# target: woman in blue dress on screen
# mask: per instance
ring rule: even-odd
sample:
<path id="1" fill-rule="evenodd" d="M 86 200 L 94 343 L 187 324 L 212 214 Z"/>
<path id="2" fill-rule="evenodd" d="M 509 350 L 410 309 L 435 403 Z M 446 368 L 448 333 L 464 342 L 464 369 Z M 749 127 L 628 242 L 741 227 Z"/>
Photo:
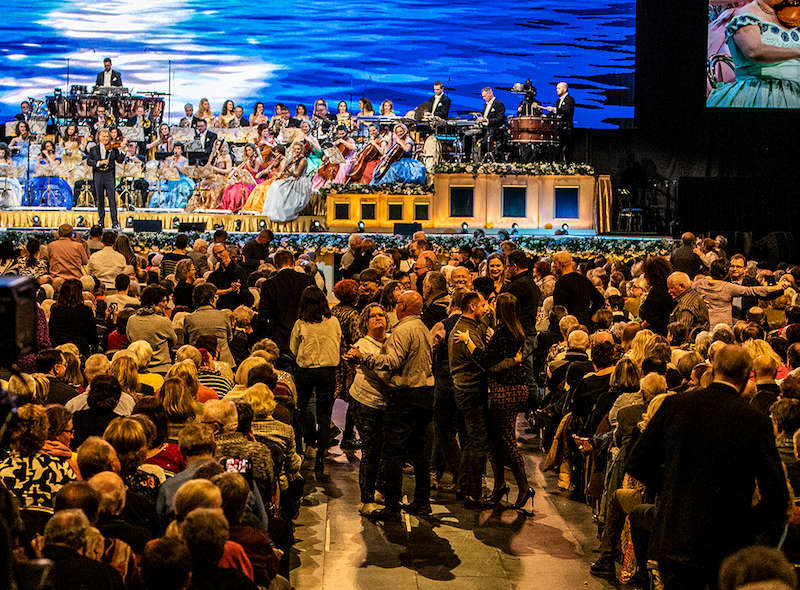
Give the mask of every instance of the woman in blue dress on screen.
<path id="1" fill-rule="evenodd" d="M 283 222 L 295 219 L 299 214 L 310 202 L 312 190 L 312 180 L 306 173 L 307 161 L 303 154 L 304 153 L 305 143 L 295 142 L 291 146 L 282 162 L 278 177 L 270 186 L 267 193 L 262 213 L 272 221 Z"/>
<path id="2" fill-rule="evenodd" d="M 29 202 L 31 206 L 50 207 L 64 207 L 71 210 L 73 204 L 73 194 L 71 186 L 65 179 L 58 175 L 52 174 L 57 168 L 61 168 L 61 158 L 56 156 L 54 143 L 48 139 L 42 144 L 41 151 L 36 168 L 36 176 L 31 177 L 29 184 Z"/>
<path id="3" fill-rule="evenodd" d="M 165 166 L 177 169 L 179 176 L 179 180 L 166 180 L 166 194 L 164 197 L 164 202 L 160 207 L 179 209 L 184 210 L 187 206 L 189 200 L 194 193 L 196 185 L 194 180 L 185 174 L 185 170 L 189 163 L 188 159 L 183 154 L 183 144 L 179 143 L 175 143 L 173 147 L 173 155 L 169 157 L 165 160 Z M 152 198 L 158 198 L 155 194 Z"/>
<path id="4" fill-rule="evenodd" d="M 767 108 L 800 108 L 800 28 L 790 28 L 781 23 L 773 9 L 782 0 L 756 0 L 737 9 L 733 17 L 726 27 L 726 41 L 735 65 L 735 81 L 720 84 L 712 90 L 707 99 L 707 107 Z"/>
<path id="5" fill-rule="evenodd" d="M 9 176 L 9 170 L 15 166 L 10 154 L 10 150 L 7 144 L 0 142 L 0 209 L 6 209 L 18 207 L 21 205 L 23 194 L 23 188 L 18 177 Z"/>
<path id="6" fill-rule="evenodd" d="M 37 160 L 36 151 L 31 149 L 36 139 L 30 130 L 29 124 L 25 121 L 21 121 L 16 124 L 15 135 L 8 144 L 13 154 L 13 165 L 23 168 L 23 174 L 19 181 L 23 191 L 22 206 L 30 204 L 27 188 L 28 180 L 33 177 Z"/>
<path id="7" fill-rule="evenodd" d="M 427 172 L 424 164 L 412 158 L 414 143 L 409 136 L 407 127 L 403 124 L 395 124 L 392 140 L 386 152 L 388 158 L 396 146 L 402 149 L 402 154 L 400 159 L 394 162 L 382 176 L 377 177 L 382 166 L 380 163 L 376 169 L 376 176 L 370 184 L 376 185 L 402 183 L 425 184 Z"/>

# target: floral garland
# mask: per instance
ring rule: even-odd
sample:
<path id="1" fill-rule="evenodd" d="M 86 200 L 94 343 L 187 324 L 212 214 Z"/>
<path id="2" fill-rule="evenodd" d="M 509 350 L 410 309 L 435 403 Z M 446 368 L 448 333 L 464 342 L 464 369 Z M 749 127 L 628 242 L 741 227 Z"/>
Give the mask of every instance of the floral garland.
<path id="1" fill-rule="evenodd" d="M 436 166 L 434 173 L 439 174 L 471 174 L 476 177 L 481 174 L 506 176 L 523 175 L 595 175 L 595 168 L 587 163 L 536 162 L 528 163 L 514 163 L 492 162 L 481 163 L 463 162 L 443 162 Z"/>
<path id="2" fill-rule="evenodd" d="M 652 256 L 665 256 L 671 252 L 674 245 L 670 239 L 626 239 L 597 237 L 561 237 L 518 235 L 511 238 L 518 247 L 531 254 L 548 257 L 559 251 L 566 250 L 582 260 L 586 260 L 601 255 L 613 261 L 629 262 L 636 259 Z M 330 233 L 299 233 L 279 234 L 275 238 L 281 247 L 297 252 L 315 251 L 319 255 L 343 253 L 348 247 L 348 234 Z M 446 254 L 463 245 L 483 247 L 487 252 L 498 251 L 502 240 L 497 236 L 476 236 L 469 234 L 440 234 L 428 235 L 428 239 L 438 253 Z M 157 248 L 163 251 L 171 251 L 176 234 L 142 232 L 128 235 L 134 248 L 142 253 Z M 35 237 L 46 244 L 55 239 L 55 232 L 35 231 L 8 231 L 0 235 L 0 241 L 8 240 L 17 246 L 23 245 L 29 237 Z M 385 234 L 363 234 L 375 242 L 378 249 L 405 248 L 409 242 L 409 236 Z M 256 233 L 229 233 L 229 242 L 241 245 L 256 236 Z M 201 238 L 210 243 L 213 239 L 213 232 L 192 232 L 188 234 L 191 241 Z"/>
<path id="3" fill-rule="evenodd" d="M 322 198 L 330 194 L 368 194 L 383 193 L 397 195 L 417 195 L 432 194 L 434 189 L 432 184 L 425 185 L 416 183 L 397 183 L 377 185 L 361 184 L 344 184 L 335 183 L 326 186 L 320 189 L 319 193 Z"/>

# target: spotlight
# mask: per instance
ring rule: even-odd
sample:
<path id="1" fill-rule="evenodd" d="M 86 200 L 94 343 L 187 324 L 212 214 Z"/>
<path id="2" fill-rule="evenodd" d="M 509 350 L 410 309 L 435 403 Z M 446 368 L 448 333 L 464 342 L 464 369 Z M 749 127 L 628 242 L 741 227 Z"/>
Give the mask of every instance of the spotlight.
<path id="1" fill-rule="evenodd" d="M 178 229 L 180 223 L 180 219 L 178 216 L 174 216 L 172 219 L 172 229 Z"/>
<path id="2" fill-rule="evenodd" d="M 360 233 L 364 233 L 365 229 L 365 224 L 363 220 L 360 220 L 358 223 L 358 232 Z"/>
<path id="3" fill-rule="evenodd" d="M 41 227 L 41 221 L 39 215 L 33 215 L 32 220 L 32 227 Z"/>
<path id="4" fill-rule="evenodd" d="M 77 228 L 78 227 L 85 227 L 86 225 L 85 217 L 82 215 L 78 215 L 76 221 Z"/>
<path id="5" fill-rule="evenodd" d="M 515 236 L 519 235 L 519 228 L 518 223 L 514 222 L 511 227 L 511 236 Z"/>
<path id="6" fill-rule="evenodd" d="M 126 219 L 126 228 L 132 228 L 133 226 L 134 219 L 133 216 L 129 215 Z"/>
<path id="7" fill-rule="evenodd" d="M 238 218 L 237 218 L 234 223 L 234 230 L 238 232 L 241 231 L 242 225 L 242 220 Z"/>
<path id="8" fill-rule="evenodd" d="M 261 219 L 258 225 L 260 230 L 266 229 L 267 225 L 267 223 L 265 219 Z"/>
<path id="9" fill-rule="evenodd" d="M 324 231 L 324 229 L 322 225 L 319 220 L 314 220 L 311 225 L 310 232 L 313 233 L 320 233 Z"/>
<path id="10" fill-rule="evenodd" d="M 465 220 L 461 225 L 461 231 L 463 234 L 467 234 L 469 231 L 469 226 L 467 222 Z"/>

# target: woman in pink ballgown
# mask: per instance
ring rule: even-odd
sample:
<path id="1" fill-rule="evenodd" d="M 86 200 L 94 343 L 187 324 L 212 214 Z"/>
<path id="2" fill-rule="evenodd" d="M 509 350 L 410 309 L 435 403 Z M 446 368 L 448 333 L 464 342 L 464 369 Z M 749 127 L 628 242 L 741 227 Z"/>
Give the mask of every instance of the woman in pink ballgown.
<path id="1" fill-rule="evenodd" d="M 243 159 L 243 163 L 232 171 L 229 178 L 230 185 L 225 188 L 220 205 L 220 209 L 225 209 L 234 212 L 238 212 L 242 208 L 251 192 L 258 182 L 257 176 L 262 167 L 256 150 L 254 144 L 247 144 L 244 148 Z"/>

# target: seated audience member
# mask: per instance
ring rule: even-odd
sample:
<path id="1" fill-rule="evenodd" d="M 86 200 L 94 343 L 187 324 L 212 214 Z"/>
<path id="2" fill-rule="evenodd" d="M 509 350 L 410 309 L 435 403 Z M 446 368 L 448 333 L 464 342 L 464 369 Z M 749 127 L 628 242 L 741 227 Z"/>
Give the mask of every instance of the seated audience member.
<path id="1" fill-rule="evenodd" d="M 152 387 L 154 391 L 159 390 L 164 381 L 164 376 L 158 373 L 149 371 L 149 368 L 153 354 L 153 349 L 147 341 L 142 340 L 132 341 L 126 348 L 135 355 L 138 366 L 140 383 L 146 384 Z"/>
<path id="2" fill-rule="evenodd" d="M 202 355 L 199 350 L 189 345 L 183 345 L 176 356 L 176 362 L 165 377 L 170 380 L 175 378 L 183 380 L 186 389 L 190 397 L 201 404 L 213 399 L 219 399 L 218 394 L 211 388 L 201 383 L 199 379 L 198 367 L 202 362 Z"/>
<path id="3" fill-rule="evenodd" d="M 142 464 L 147 456 L 147 439 L 142 425 L 137 421 L 130 418 L 119 417 L 111 421 L 103 433 L 103 438 L 114 447 L 120 462 L 120 474 L 127 488 L 142 495 L 155 503 L 159 485 L 165 481 L 166 477 L 163 472 L 157 476 L 150 470 L 143 469 Z"/>
<path id="4" fill-rule="evenodd" d="M 140 564 L 143 580 L 147 590 L 186 590 L 189 586 L 191 579 L 191 555 L 185 544 L 181 539 L 165 537 L 155 541 L 145 549 Z"/>
<path id="5" fill-rule="evenodd" d="M 122 478 L 116 473 L 108 471 L 96 474 L 87 482 L 100 496 L 98 521 L 96 525 L 99 531 L 106 537 L 120 539 L 128 544 L 137 556 L 141 556 L 144 550 L 145 545 L 152 537 L 150 531 L 146 528 L 130 522 L 125 519 L 122 513 L 126 503 L 127 490 Z"/>
<path id="6" fill-rule="evenodd" d="M 36 361 L 36 368 L 39 373 L 45 374 L 50 384 L 49 391 L 47 398 L 47 403 L 55 403 L 64 405 L 77 395 L 77 391 L 63 380 L 66 372 L 66 366 L 64 355 L 60 350 L 54 349 L 41 351 L 37 356 Z"/>
<path id="7" fill-rule="evenodd" d="M 110 375 L 99 375 L 92 380 L 86 401 L 88 408 L 76 411 L 73 415 L 73 422 L 75 431 L 73 442 L 74 447 L 78 447 L 90 436 L 98 436 L 102 435 L 109 423 L 115 418 L 121 416 L 116 412 L 122 393 L 118 379 Z"/>
<path id="8" fill-rule="evenodd" d="M 722 564 L 719 574 L 719 590 L 796 590 L 798 586 L 797 575 L 795 569 L 780 550 L 771 547 L 761 546 L 751 546 L 740 550 L 727 558 Z"/>
<path id="9" fill-rule="evenodd" d="M 778 366 L 774 358 L 764 355 L 756 357 L 753 361 L 753 370 L 756 387 L 756 393 L 750 401 L 751 405 L 765 415 L 769 415 L 769 409 L 772 404 L 776 402 L 780 393 L 780 387 L 776 380 Z"/>

